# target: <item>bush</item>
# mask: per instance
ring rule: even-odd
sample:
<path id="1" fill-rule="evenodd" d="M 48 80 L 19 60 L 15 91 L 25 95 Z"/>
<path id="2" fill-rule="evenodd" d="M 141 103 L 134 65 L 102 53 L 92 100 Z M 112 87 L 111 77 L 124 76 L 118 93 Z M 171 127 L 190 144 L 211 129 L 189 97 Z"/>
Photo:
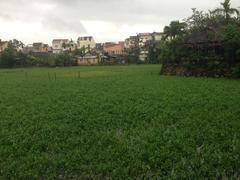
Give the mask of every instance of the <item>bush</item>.
<path id="1" fill-rule="evenodd" d="M 0 66 L 6 68 L 10 68 L 14 67 L 16 59 L 16 51 L 11 43 L 9 43 L 7 48 L 2 52 L 0 60 Z"/>
<path id="2" fill-rule="evenodd" d="M 226 58 L 230 64 L 232 64 L 236 63 L 237 59 L 239 58 L 240 44 L 240 34 L 239 27 L 236 25 L 229 24 L 225 29 L 224 34 L 224 42 L 225 54 Z"/>
<path id="3" fill-rule="evenodd" d="M 232 77 L 236 78 L 240 78 L 240 64 L 237 65 L 237 66 L 233 68 L 232 73 Z"/>
<path id="4" fill-rule="evenodd" d="M 76 65 L 76 60 L 75 58 L 72 54 L 65 52 L 63 53 L 62 53 L 56 56 L 55 58 L 56 62 L 56 66 L 71 66 Z"/>

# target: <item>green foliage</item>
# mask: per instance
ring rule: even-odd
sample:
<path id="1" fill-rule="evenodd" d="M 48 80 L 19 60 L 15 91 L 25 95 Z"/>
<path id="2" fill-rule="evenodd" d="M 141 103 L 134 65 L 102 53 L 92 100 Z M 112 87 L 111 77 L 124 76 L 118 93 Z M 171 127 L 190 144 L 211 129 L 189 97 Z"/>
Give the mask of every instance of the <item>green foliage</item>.
<path id="1" fill-rule="evenodd" d="M 45 68 L 0 70 L 0 179 L 239 179 L 240 155 L 240 116 L 239 112 L 240 102 L 240 82 L 235 80 L 199 78 L 183 78 L 164 76 L 159 76 L 160 65 L 106 66 L 62 68 Z M 77 78 L 79 72 L 81 72 L 81 78 Z"/>
<path id="2" fill-rule="evenodd" d="M 32 67 L 33 66 L 41 66 L 42 64 L 41 59 L 37 57 L 31 55 L 27 55 L 25 62 L 26 62 L 26 66 Z"/>
<path id="3" fill-rule="evenodd" d="M 26 55 L 20 52 L 17 52 L 15 47 L 14 47 L 12 43 L 9 43 L 9 47 L 0 55 L 0 67 L 4 68 L 21 67 L 38 67 L 45 66 L 52 67 L 61 66 L 59 67 L 68 66 L 73 66 L 77 65 L 76 58 L 76 52 L 70 53 L 72 52 L 65 52 L 58 54 L 50 54 L 44 57 L 35 56 L 30 53 Z"/>
<path id="4" fill-rule="evenodd" d="M 55 57 L 56 61 L 56 66 L 71 66 L 76 65 L 76 61 L 75 59 L 71 54 L 67 53 L 63 53 L 59 54 L 59 55 Z"/>
<path id="5" fill-rule="evenodd" d="M 168 62 L 171 58 L 171 51 L 168 45 L 168 42 L 161 42 L 159 48 L 159 62 L 162 63 L 168 63 Z"/>
<path id="6" fill-rule="evenodd" d="M 238 17 L 240 13 L 239 12 L 236 8 L 231 8 L 231 4 L 230 1 L 232 0 L 226 0 L 222 3 L 221 4 L 222 8 L 218 8 L 213 11 L 213 13 L 218 14 L 222 14 L 226 20 L 226 21 L 228 24 L 230 20 L 232 15 L 236 14 Z"/>
<path id="7" fill-rule="evenodd" d="M 46 60 L 46 66 L 52 67 L 56 67 L 57 56 L 55 55 L 50 55 Z"/>
<path id="8" fill-rule="evenodd" d="M 166 41 L 165 46 L 162 47 L 166 53 L 163 56 L 165 60 L 162 62 L 166 63 L 180 66 L 184 66 L 191 67 L 188 69 L 200 68 L 199 71 L 205 70 L 214 71 L 212 74 L 218 73 L 222 74 L 226 73 L 229 78 L 229 72 L 231 75 L 231 66 L 233 67 L 240 62 L 240 23 L 239 19 L 231 15 L 235 14 L 239 14 L 238 11 L 230 6 L 230 0 L 226 0 L 225 2 L 221 4 L 224 8 L 214 10 L 207 13 L 193 9 L 193 13 L 191 17 L 187 18 L 185 21 L 185 25 L 182 33 L 178 33 L 178 35 L 165 40 Z M 169 38 L 170 32 L 170 27 L 175 23 L 171 23 L 170 26 L 166 27 L 165 36 Z M 161 53 L 161 49 L 157 52 Z M 222 67 L 225 66 L 225 69 Z"/>
<path id="9" fill-rule="evenodd" d="M 227 26 L 224 33 L 224 46 L 226 54 L 226 58 L 227 58 L 230 64 L 235 63 L 236 60 L 239 60 L 240 42 L 240 31 L 238 26 L 236 25 L 231 25 L 231 24 Z"/>
<path id="10" fill-rule="evenodd" d="M 87 51 L 85 47 L 80 48 L 82 49 L 75 49 L 73 53 L 74 55 L 84 57 L 86 55 Z"/>
<path id="11" fill-rule="evenodd" d="M 14 66 L 16 61 L 16 50 L 14 48 L 13 44 L 10 42 L 9 41 L 8 47 L 3 51 L 1 55 L 0 62 L 1 67 L 5 67 L 10 68 Z"/>
<path id="12" fill-rule="evenodd" d="M 233 72 L 231 73 L 234 75 L 231 75 L 235 78 L 240 78 L 240 64 L 239 64 L 233 68 Z"/>
<path id="13" fill-rule="evenodd" d="M 172 21 L 169 26 L 167 26 L 164 28 L 165 38 L 166 39 L 170 37 L 170 39 L 173 39 L 177 37 L 178 36 L 179 36 L 183 35 L 185 30 L 186 24 L 178 21 Z"/>
<path id="14" fill-rule="evenodd" d="M 126 61 L 126 63 L 131 64 L 138 64 L 139 62 L 139 54 L 140 50 L 138 46 L 128 49 L 125 49 L 125 54 L 124 58 Z"/>

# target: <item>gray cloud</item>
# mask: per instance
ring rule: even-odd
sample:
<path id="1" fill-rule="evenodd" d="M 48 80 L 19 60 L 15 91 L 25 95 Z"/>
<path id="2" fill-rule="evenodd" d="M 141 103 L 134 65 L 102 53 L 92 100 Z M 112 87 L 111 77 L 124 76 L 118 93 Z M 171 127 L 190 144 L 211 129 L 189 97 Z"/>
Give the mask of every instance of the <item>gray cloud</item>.
<path id="1" fill-rule="evenodd" d="M 31 24 L 37 22 L 41 24 L 50 31 L 55 31 L 65 33 L 74 33 L 78 34 L 85 33 L 87 28 L 82 25 L 81 21 L 100 21 L 113 23 L 115 26 L 120 28 L 123 25 L 131 26 L 137 24 L 146 24 L 159 25 L 161 28 L 168 24 L 172 20 L 181 19 L 185 18 L 191 14 L 191 8 L 197 8 L 203 10 L 211 9 L 219 6 L 219 5 L 222 0 L 180 0 L 124 0 L 51 0 L 0 0 L 0 19 L 4 22 L 10 22 L 18 21 Z M 236 7 L 240 6 L 239 0 L 232 0 L 232 5 Z"/>
<path id="2" fill-rule="evenodd" d="M 80 20 L 73 18 L 67 19 L 60 17 L 62 16 L 57 16 L 54 14 L 48 14 L 46 18 L 43 18 L 41 22 L 42 24 L 45 28 L 49 28 L 49 30 L 52 30 L 60 32 L 64 32 L 81 33 L 86 33 L 86 30 L 83 25 L 80 21 Z"/>

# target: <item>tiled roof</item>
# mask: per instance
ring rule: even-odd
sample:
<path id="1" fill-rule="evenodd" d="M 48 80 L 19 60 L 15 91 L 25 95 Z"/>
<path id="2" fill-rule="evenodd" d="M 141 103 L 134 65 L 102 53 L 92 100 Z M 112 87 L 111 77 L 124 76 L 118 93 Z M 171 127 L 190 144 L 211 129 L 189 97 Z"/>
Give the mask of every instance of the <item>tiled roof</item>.
<path id="1" fill-rule="evenodd" d="M 140 33 L 137 35 L 142 36 L 147 36 L 152 34 L 150 33 Z"/>
<path id="2" fill-rule="evenodd" d="M 88 40 L 88 39 L 92 40 L 94 38 L 91 36 L 81 36 L 83 37 L 79 37 L 78 40 Z"/>
<path id="3" fill-rule="evenodd" d="M 44 43 L 38 42 L 37 43 L 33 43 L 33 46 L 39 46 L 43 44 Z"/>
<path id="4" fill-rule="evenodd" d="M 59 42 L 63 41 L 64 42 L 68 42 L 68 39 L 53 39 L 52 43 L 53 42 Z"/>

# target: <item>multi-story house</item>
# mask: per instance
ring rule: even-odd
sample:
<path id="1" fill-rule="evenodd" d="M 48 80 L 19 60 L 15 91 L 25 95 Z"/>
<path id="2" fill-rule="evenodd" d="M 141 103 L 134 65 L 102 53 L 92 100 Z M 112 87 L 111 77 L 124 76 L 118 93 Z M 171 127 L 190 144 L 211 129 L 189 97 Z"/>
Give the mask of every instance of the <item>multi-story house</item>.
<path id="1" fill-rule="evenodd" d="M 90 52 L 90 50 L 95 48 L 96 46 L 96 44 L 93 37 L 91 36 L 86 36 L 82 37 L 79 37 L 77 41 L 77 48 L 79 49 L 84 48 L 89 50 Z"/>
<path id="2" fill-rule="evenodd" d="M 136 36 L 138 36 L 138 40 L 139 54 L 139 60 L 143 62 L 146 62 L 148 56 L 148 52 L 149 53 L 147 48 L 145 46 L 147 43 L 148 42 L 152 40 L 153 38 L 152 39 L 152 34 L 150 33 L 140 33 Z"/>
<path id="3" fill-rule="evenodd" d="M 1 38 L 0 41 L 0 53 L 4 51 L 8 46 L 8 41 L 1 41 Z"/>
<path id="4" fill-rule="evenodd" d="M 164 35 L 164 33 L 158 32 L 154 32 L 153 31 L 152 36 L 155 41 L 161 41 Z"/>
<path id="5" fill-rule="evenodd" d="M 50 51 L 50 48 L 48 44 L 46 44 L 39 42 L 41 43 L 33 43 L 32 48 L 33 46 L 33 52 L 35 52 L 46 53 Z"/>
<path id="6" fill-rule="evenodd" d="M 33 44 L 29 44 L 24 47 L 23 48 L 22 52 L 25 54 L 27 54 L 31 52 L 33 52 Z"/>
<path id="7" fill-rule="evenodd" d="M 77 44 L 72 40 L 68 41 L 70 42 L 64 43 L 63 42 L 62 48 L 63 46 L 63 51 L 75 51 L 73 50 L 77 49 Z"/>
<path id="8" fill-rule="evenodd" d="M 118 42 L 120 43 L 115 44 L 117 43 L 106 43 L 104 46 L 104 52 L 108 53 L 110 55 L 122 55 L 124 52 L 124 42 Z"/>
<path id="9" fill-rule="evenodd" d="M 154 32 L 152 33 L 139 33 L 138 36 L 138 44 L 140 51 L 139 56 L 139 60 L 143 62 L 146 62 L 148 55 L 148 50 L 146 46 L 147 42 L 155 40 L 153 41 L 161 41 L 163 34 L 164 33 Z"/>
<path id="10" fill-rule="evenodd" d="M 54 39 L 52 42 L 52 49 L 54 54 L 58 54 L 64 51 L 69 48 L 68 45 L 70 42 L 68 39 Z"/>
<path id="11" fill-rule="evenodd" d="M 138 43 L 140 48 L 145 46 L 147 42 L 152 40 L 152 34 L 150 33 L 139 33 L 138 36 Z"/>
<path id="12" fill-rule="evenodd" d="M 136 36 L 131 36 L 125 40 L 124 45 L 125 49 L 130 49 L 135 47 L 138 42 L 138 37 Z"/>
<path id="13" fill-rule="evenodd" d="M 45 55 L 52 52 L 51 46 L 50 48 L 48 44 L 45 44 L 41 42 L 35 42 L 37 43 L 29 44 L 23 48 L 22 52 L 26 54 L 31 53 L 33 53 L 35 55 Z"/>

